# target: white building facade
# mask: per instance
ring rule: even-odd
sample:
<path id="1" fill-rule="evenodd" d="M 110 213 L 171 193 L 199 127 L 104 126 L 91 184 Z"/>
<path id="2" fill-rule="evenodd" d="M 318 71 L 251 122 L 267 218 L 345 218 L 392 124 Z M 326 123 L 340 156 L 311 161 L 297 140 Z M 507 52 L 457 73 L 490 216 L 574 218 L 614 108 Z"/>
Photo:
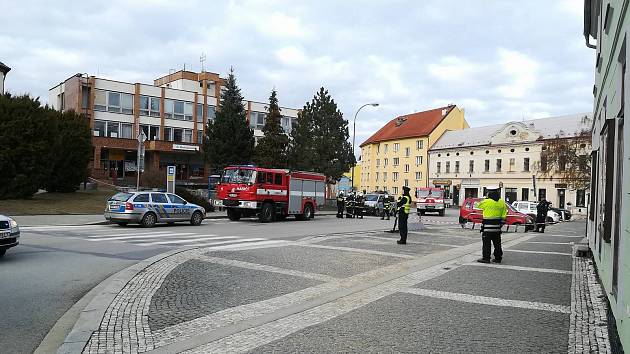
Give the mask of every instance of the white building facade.
<path id="1" fill-rule="evenodd" d="M 12 69 L 1 62 L 0 63 L 0 94 L 3 94 L 4 92 L 4 84 L 7 73 Z"/>
<path id="2" fill-rule="evenodd" d="M 500 186 L 503 198 L 510 203 L 517 201 L 537 201 L 543 198 L 553 203 L 554 207 L 569 208 L 575 215 L 586 215 L 589 189 L 573 189 L 564 181 L 553 173 L 541 171 L 541 154 L 547 140 L 558 138 L 572 138 L 589 129 L 590 113 L 575 115 L 522 121 L 446 132 L 429 150 L 429 186 L 443 187 L 455 205 L 461 205 L 466 198 L 484 196 L 488 186 Z M 590 149 L 589 143 L 581 147 L 587 156 Z"/>

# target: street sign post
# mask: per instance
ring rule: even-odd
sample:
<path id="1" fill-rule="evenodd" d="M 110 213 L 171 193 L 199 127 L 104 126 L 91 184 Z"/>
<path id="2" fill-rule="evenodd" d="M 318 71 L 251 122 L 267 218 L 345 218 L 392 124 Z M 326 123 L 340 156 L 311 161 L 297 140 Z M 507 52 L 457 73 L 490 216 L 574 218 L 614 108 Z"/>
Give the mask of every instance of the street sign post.
<path id="1" fill-rule="evenodd" d="M 537 191 L 536 188 L 536 179 L 535 175 L 532 175 L 533 189 L 533 193 L 534 197 L 537 197 L 536 192 Z"/>
<path id="2" fill-rule="evenodd" d="M 137 154 L 137 165 L 136 163 L 137 171 L 137 181 L 136 190 L 139 190 L 140 180 L 140 174 L 144 169 L 144 164 L 145 150 L 144 143 L 146 140 L 146 136 L 143 130 L 140 130 L 137 139 L 138 143 Z"/>
<path id="3" fill-rule="evenodd" d="M 175 193 L 175 182 L 176 166 L 168 166 L 167 169 L 167 193 Z"/>

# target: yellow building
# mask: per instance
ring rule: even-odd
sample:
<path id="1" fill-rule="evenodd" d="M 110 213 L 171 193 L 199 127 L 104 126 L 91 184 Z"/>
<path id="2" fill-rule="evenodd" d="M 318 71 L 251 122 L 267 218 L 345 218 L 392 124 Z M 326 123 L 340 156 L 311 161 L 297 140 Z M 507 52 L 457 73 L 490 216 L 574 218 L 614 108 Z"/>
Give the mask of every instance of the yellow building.
<path id="1" fill-rule="evenodd" d="M 360 145 L 361 149 L 361 174 L 360 178 L 355 177 L 360 186 L 359 190 L 376 191 L 386 191 L 393 194 L 398 194 L 402 192 L 402 186 L 409 186 L 413 193 L 419 188 L 428 186 L 428 150 L 442 135 L 446 130 L 461 130 L 469 127 L 464 117 L 464 110 L 452 105 L 397 117 L 393 119 Z"/>

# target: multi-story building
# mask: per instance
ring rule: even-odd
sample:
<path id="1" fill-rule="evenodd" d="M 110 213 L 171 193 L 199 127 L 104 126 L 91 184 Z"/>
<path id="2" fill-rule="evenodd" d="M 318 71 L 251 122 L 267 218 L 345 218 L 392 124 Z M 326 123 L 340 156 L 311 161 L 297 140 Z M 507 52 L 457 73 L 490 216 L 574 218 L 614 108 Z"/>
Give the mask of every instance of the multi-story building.
<path id="1" fill-rule="evenodd" d="M 207 122 L 214 119 L 217 104 L 224 81 L 217 73 L 179 71 L 154 80 L 154 84 L 128 83 L 79 74 L 72 76 L 49 90 L 49 104 L 56 109 L 65 110 L 71 109 L 85 114 L 93 131 L 92 141 L 94 148 L 93 158 L 90 165 L 91 175 L 98 178 L 108 178 L 116 175 L 117 180 L 136 177 L 137 138 L 141 130 L 148 139 L 145 143 L 145 170 L 163 169 L 168 165 L 177 165 L 177 181 L 204 181 L 209 173 L 202 158 L 200 150 Z M 249 123 L 257 139 L 263 136 L 262 130 L 266 117 L 266 104 L 248 100 L 243 102 Z M 297 117 L 298 109 L 281 108 L 283 129 L 288 133 Z"/>
<path id="2" fill-rule="evenodd" d="M 518 200 L 528 201 L 545 199 L 562 208 L 571 205 L 576 214 L 586 214 L 588 192 L 586 188 L 576 190 L 570 188 L 565 180 L 553 171 L 548 171 L 541 162 L 541 153 L 546 147 L 546 143 L 551 140 L 580 139 L 589 128 L 590 114 L 582 114 L 507 123 L 445 132 L 429 151 L 429 185 L 444 188 L 448 197 L 452 199 L 454 205 L 460 205 L 467 197 L 478 197 L 484 195 L 488 186 L 502 186 L 502 197 L 511 202 Z M 577 147 L 586 156 L 589 152 L 590 146 L 586 140 L 584 144 Z M 583 183 L 587 185 L 589 180 L 585 179 Z"/>
<path id="3" fill-rule="evenodd" d="M 1 62 L 0 63 L 0 94 L 3 94 L 4 92 L 4 83 L 6 75 L 6 74 L 12 69 Z"/>
<path id="4" fill-rule="evenodd" d="M 409 186 L 413 193 L 419 188 L 428 186 L 427 151 L 441 136 L 446 130 L 459 130 L 469 128 L 464 116 L 464 110 L 452 105 L 447 106 L 397 117 L 391 120 L 368 139 L 361 144 L 361 172 L 359 190 L 374 191 L 385 191 L 395 194 L 402 193 L 402 186 Z"/>
<path id="5" fill-rule="evenodd" d="M 594 99 L 592 133 L 592 175 L 590 209 L 587 228 L 589 244 L 593 254 L 600 280 L 605 290 L 610 307 L 610 314 L 614 317 L 620 340 L 626 350 L 630 347 L 630 166 L 630 149 L 628 145 L 630 134 L 630 124 L 624 124 L 626 109 L 630 109 L 629 95 L 626 83 L 628 82 L 627 59 L 630 55 L 629 51 L 630 19 L 627 0 L 584 0 L 584 34 L 587 46 L 595 50 L 595 81 L 593 89 Z"/>

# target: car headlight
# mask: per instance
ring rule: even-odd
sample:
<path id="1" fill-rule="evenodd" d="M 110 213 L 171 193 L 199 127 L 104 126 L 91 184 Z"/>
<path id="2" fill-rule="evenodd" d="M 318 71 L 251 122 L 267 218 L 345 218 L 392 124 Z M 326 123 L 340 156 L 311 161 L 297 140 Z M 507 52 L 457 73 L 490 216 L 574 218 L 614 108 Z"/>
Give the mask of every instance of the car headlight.
<path id="1" fill-rule="evenodd" d="M 16 228 L 18 227 L 18 223 L 14 220 L 13 219 L 9 219 L 9 222 L 10 228 Z"/>

